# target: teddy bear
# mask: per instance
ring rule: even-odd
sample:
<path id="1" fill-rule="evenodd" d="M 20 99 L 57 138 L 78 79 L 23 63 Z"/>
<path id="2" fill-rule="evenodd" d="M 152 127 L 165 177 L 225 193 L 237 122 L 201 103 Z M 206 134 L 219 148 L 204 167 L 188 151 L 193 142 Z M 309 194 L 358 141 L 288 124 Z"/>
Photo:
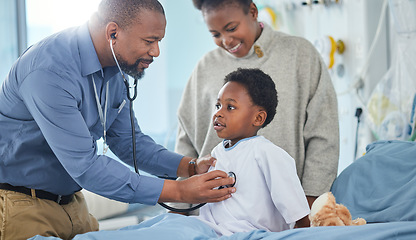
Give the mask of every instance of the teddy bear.
<path id="1" fill-rule="evenodd" d="M 349 210 L 345 206 L 341 204 L 337 204 L 335 198 L 331 192 L 326 192 L 317 198 L 312 205 L 311 210 L 309 217 L 311 225 L 311 227 L 324 226 L 343 226 L 358 225 L 362 225 L 366 224 L 366 220 L 362 218 L 358 218 L 353 221 Z"/>

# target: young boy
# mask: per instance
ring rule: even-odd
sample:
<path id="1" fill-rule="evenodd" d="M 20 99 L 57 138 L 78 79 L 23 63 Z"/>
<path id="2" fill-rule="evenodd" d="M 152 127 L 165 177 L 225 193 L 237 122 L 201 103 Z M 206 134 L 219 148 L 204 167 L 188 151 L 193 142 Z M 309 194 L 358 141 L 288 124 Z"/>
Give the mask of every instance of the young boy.
<path id="1" fill-rule="evenodd" d="M 275 85 L 271 78 L 259 69 L 239 69 L 225 76 L 225 83 L 219 93 L 216 105 L 216 111 L 213 117 L 214 128 L 218 136 L 224 140 L 213 149 L 212 154 L 217 160 L 215 167 L 211 167 L 211 170 L 218 169 L 235 174 L 236 178 L 235 186 L 237 190 L 230 199 L 217 203 L 209 203 L 200 209 L 199 219 L 207 223 L 220 235 L 230 235 L 236 232 L 245 232 L 257 229 L 262 229 L 275 232 L 292 228 L 298 222 L 297 227 L 305 227 L 309 224 L 303 220 L 309 213 L 309 207 L 303 190 L 296 172 L 295 161 L 288 153 L 262 136 L 257 135 L 258 130 L 268 125 L 274 117 L 278 101 Z"/>

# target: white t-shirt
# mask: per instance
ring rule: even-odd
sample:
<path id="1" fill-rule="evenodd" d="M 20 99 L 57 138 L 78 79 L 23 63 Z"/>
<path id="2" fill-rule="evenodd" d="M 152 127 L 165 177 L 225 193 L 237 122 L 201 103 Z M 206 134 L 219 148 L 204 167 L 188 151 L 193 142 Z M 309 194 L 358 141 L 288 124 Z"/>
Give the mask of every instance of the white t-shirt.
<path id="1" fill-rule="evenodd" d="M 262 136 L 254 136 L 240 141 L 230 148 L 225 148 L 226 141 L 222 142 L 213 149 L 212 154 L 217 160 L 216 167 L 209 170 L 219 169 L 228 172 L 234 172 L 236 176 L 235 186 L 237 190 L 232 197 L 224 201 L 216 203 L 208 203 L 200 209 L 200 214 L 197 218 L 208 224 L 220 235 L 230 235 L 236 232 L 245 232 L 258 229 L 276 232 L 291 228 L 296 221 L 309 214 L 309 206 L 305 195 L 296 172 L 295 161 L 288 153 Z"/>

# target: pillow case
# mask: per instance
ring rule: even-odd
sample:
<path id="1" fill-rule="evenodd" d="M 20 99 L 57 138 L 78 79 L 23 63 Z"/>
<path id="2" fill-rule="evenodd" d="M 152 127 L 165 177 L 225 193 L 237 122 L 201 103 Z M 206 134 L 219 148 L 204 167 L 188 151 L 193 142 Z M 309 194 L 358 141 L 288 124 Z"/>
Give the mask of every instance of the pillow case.
<path id="1" fill-rule="evenodd" d="M 345 205 L 350 211 L 353 219 L 360 217 L 366 219 L 368 223 L 377 222 L 410 221 L 416 221 L 416 142 L 402 141 L 395 140 L 389 141 L 376 141 L 370 144 L 366 148 L 366 154 L 355 161 L 342 172 L 335 180 L 331 189 L 338 203 Z"/>

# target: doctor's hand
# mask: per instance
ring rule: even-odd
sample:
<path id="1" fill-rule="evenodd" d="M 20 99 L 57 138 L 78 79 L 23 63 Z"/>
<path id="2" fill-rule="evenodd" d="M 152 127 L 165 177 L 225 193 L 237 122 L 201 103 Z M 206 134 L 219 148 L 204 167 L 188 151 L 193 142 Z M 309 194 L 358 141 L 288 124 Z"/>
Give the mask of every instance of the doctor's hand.
<path id="1" fill-rule="evenodd" d="M 175 202 L 194 203 L 217 202 L 225 200 L 231 197 L 231 194 L 236 191 L 235 187 L 216 189 L 214 189 L 224 185 L 232 185 L 234 182 L 234 178 L 229 177 L 227 173 L 219 170 L 215 170 L 208 173 L 196 175 L 181 181 L 165 180 L 161 195 L 160 194 L 159 202 Z"/>

